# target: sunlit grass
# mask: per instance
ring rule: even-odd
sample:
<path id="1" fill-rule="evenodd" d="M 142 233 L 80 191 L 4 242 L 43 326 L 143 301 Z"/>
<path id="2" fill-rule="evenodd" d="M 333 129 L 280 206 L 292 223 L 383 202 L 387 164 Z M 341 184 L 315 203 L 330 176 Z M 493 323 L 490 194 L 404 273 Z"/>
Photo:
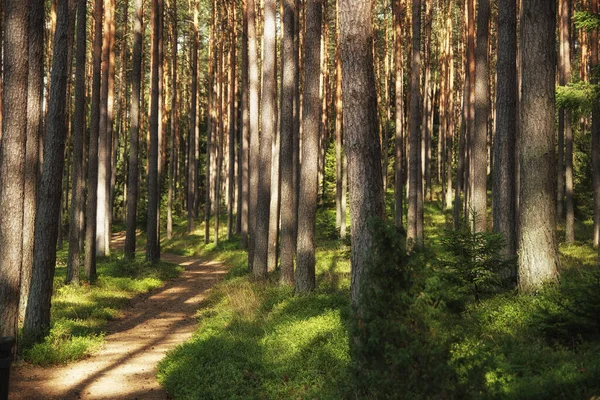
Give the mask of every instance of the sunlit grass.
<path id="1" fill-rule="evenodd" d="M 44 341 L 25 348 L 22 355 L 26 361 L 40 365 L 60 364 L 78 360 L 93 354 L 101 348 L 104 340 L 104 330 L 107 323 L 120 317 L 123 309 L 133 297 L 161 286 L 164 281 L 173 278 L 179 274 L 182 268 L 168 263 L 159 263 L 154 265 L 144 262 L 141 256 L 130 262 L 113 253 L 109 258 L 99 259 L 97 267 L 98 279 L 94 284 L 84 283 L 78 286 L 64 284 L 66 269 L 65 261 L 67 256 L 66 251 L 59 251 L 53 293 L 51 315 L 51 329 Z"/>

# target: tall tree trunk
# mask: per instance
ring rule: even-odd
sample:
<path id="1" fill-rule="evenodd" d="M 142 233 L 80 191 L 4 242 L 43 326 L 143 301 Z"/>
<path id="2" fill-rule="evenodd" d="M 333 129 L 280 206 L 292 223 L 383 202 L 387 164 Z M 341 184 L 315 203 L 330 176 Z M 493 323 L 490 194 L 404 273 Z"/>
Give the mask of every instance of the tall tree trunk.
<path id="1" fill-rule="evenodd" d="M 242 100 L 241 104 L 242 118 L 242 128 L 240 148 L 240 162 L 241 168 L 238 172 L 241 176 L 241 184 L 239 189 L 241 192 L 241 196 L 240 200 L 241 204 L 241 247 L 244 249 L 248 248 L 248 223 L 249 217 L 248 212 L 250 171 L 249 170 L 249 147 L 250 143 L 249 110 L 249 58 L 248 54 L 249 50 L 248 41 L 248 0 L 242 0 L 242 37 L 241 76 L 241 82 Z"/>
<path id="2" fill-rule="evenodd" d="M 322 0 L 307 0 L 306 7 L 306 24 L 304 50 L 304 84 L 302 126 L 302 159 L 300 171 L 300 191 L 298 209 L 297 267 L 295 276 L 297 293 L 303 293 L 311 291 L 315 288 L 315 228 L 318 182 L 319 132 L 321 109 L 319 92 L 320 46 L 322 23 Z"/>
<path id="3" fill-rule="evenodd" d="M 65 141 L 67 129 L 66 124 L 67 101 L 66 97 L 69 65 L 68 52 L 69 43 L 72 43 L 73 25 L 71 20 L 74 16 L 75 1 L 61 1 L 58 7 L 57 26 L 54 41 L 51 78 L 51 91 L 49 95 L 48 109 L 47 132 L 44 144 L 44 161 L 42 173 L 39 181 L 35 225 L 35 244 L 30 297 L 27 304 L 23 330 L 26 336 L 39 341 L 50 327 L 50 311 L 53 282 L 56 263 L 56 241 L 58 233 L 57 221 L 61 206 L 62 178 L 64 162 Z"/>
<path id="4" fill-rule="evenodd" d="M 26 146 L 28 69 L 28 52 L 23 50 L 28 48 L 28 31 L 29 1 L 4 0 L 4 26 L 5 30 L 4 51 L 5 60 L 4 69 L 4 95 L 1 114 L 11 116 L 2 122 L 2 140 L 0 148 L 0 227 L 0 307 L 0 337 L 9 336 L 17 337 L 17 328 L 19 312 L 19 304 L 20 276 L 22 260 L 24 177 Z"/>
<path id="5" fill-rule="evenodd" d="M 340 2 L 340 43 L 342 60 L 345 148 L 348 159 L 348 168 L 350 180 L 352 239 L 352 252 L 351 261 L 352 271 L 351 292 L 352 304 L 360 310 L 361 304 L 362 277 L 368 264 L 369 251 L 374 241 L 370 218 L 384 218 L 384 200 L 381 155 L 381 149 L 378 138 L 378 121 L 373 56 L 371 50 L 373 35 L 371 2 L 364 0 L 348 0 Z"/>
<path id="6" fill-rule="evenodd" d="M 418 226 L 420 217 L 419 212 L 419 198 L 422 198 L 421 169 L 420 155 L 421 151 L 420 128 L 420 105 L 421 101 L 420 84 L 421 54 L 420 55 L 421 19 L 421 0 L 413 0 L 412 9 L 412 46 L 411 71 L 410 125 L 409 188 L 407 230 L 407 238 L 409 242 L 409 248 L 423 244 L 423 237 L 419 235 Z"/>
<path id="7" fill-rule="evenodd" d="M 494 156 L 493 179 L 493 224 L 494 232 L 503 234 L 506 241 L 505 256 L 510 257 L 516 256 L 516 237 L 517 231 L 516 222 L 516 158 L 515 143 L 517 139 L 517 49 L 517 0 L 501 0 L 498 9 L 498 50 L 496 96 L 496 127 L 493 145 Z M 516 271 L 512 271 L 510 275 L 515 276 Z"/>
<path id="8" fill-rule="evenodd" d="M 342 72 L 340 47 L 339 7 L 339 0 L 336 0 L 336 52 L 335 56 L 336 68 L 335 112 L 335 127 L 336 149 L 336 227 L 341 238 L 345 240 L 346 222 L 346 215 L 345 210 L 342 210 L 343 196 L 345 192 L 343 186 L 343 171 L 345 168 L 345 157 L 343 153 L 343 112 L 342 89 Z"/>
<path id="9" fill-rule="evenodd" d="M 194 222 L 196 217 L 195 208 L 196 186 L 197 181 L 196 172 L 196 132 L 197 106 L 197 95 L 198 57 L 198 3 L 196 0 L 192 3 L 194 8 L 193 10 L 192 41 L 191 88 L 191 95 L 188 152 L 188 178 L 187 207 L 187 228 L 188 234 L 194 230 Z"/>
<path id="10" fill-rule="evenodd" d="M 219 245 L 220 209 L 221 203 L 221 198 L 220 198 L 223 155 L 224 139 L 224 121 L 226 108 L 225 101 L 226 103 L 224 85 L 225 87 L 225 67 L 224 40 L 221 36 L 218 40 L 216 60 L 217 60 L 216 76 L 217 81 L 216 88 L 216 117 L 217 133 L 214 137 L 215 161 L 214 173 L 215 175 L 213 191 L 214 207 L 214 241 L 215 247 Z M 216 1 L 212 7 L 216 7 Z"/>
<path id="11" fill-rule="evenodd" d="M 212 13 L 214 22 L 211 25 L 211 29 L 209 45 L 209 54 L 208 77 L 209 81 L 207 99 L 208 100 L 206 152 L 205 177 L 205 201 L 204 224 L 205 231 L 204 234 L 204 243 L 207 244 L 210 242 L 210 220 L 212 201 L 212 195 L 211 184 L 214 185 L 212 177 L 213 170 L 212 163 L 213 141 L 215 141 L 216 135 L 215 129 L 216 123 L 215 109 L 216 99 L 214 91 L 215 85 L 215 68 L 216 60 L 214 51 L 216 47 L 215 42 L 216 28 L 215 30 L 216 18 L 216 7 L 213 5 Z"/>
<path id="12" fill-rule="evenodd" d="M 478 4 L 477 25 L 477 45 L 475 54 L 476 64 L 475 87 L 475 130 L 473 131 L 471 148 L 472 154 L 472 194 L 473 232 L 485 232 L 487 224 L 487 188 L 486 184 L 487 178 L 487 130 L 489 114 L 489 100 L 490 96 L 489 81 L 489 62 L 488 58 L 489 36 L 490 4 L 489 0 L 479 0 Z"/>
<path id="13" fill-rule="evenodd" d="M 113 216 L 112 197 L 114 190 L 113 170 L 115 167 L 116 157 L 114 157 L 114 141 L 115 136 L 114 125 L 114 109 L 115 102 L 114 98 L 115 92 L 115 74 L 116 70 L 115 59 L 115 42 L 116 38 L 115 9 L 116 7 L 115 0 L 110 0 L 110 6 L 111 16 L 109 26 L 110 39 L 108 53 L 108 81 L 107 104 L 106 137 L 106 146 L 107 150 L 106 157 L 106 191 L 105 214 L 104 226 L 105 238 L 105 250 L 104 252 L 106 256 L 110 255 L 110 248 Z"/>
<path id="14" fill-rule="evenodd" d="M 293 102 L 288 100 L 293 98 L 294 92 L 295 77 L 297 68 L 296 60 L 294 56 L 294 42 L 296 5 L 295 0 L 284 0 L 282 56 L 283 61 L 282 82 L 282 99 L 286 99 L 281 104 L 280 115 L 281 143 L 281 202 L 283 206 L 281 212 L 281 254 L 280 263 L 281 267 L 280 282 L 291 286 L 294 282 L 294 215 L 296 211 L 288 205 L 293 204 L 294 187 L 293 182 L 293 155 L 294 151 L 293 134 L 294 115 Z"/>
<path id="15" fill-rule="evenodd" d="M 148 203 L 147 226 L 146 260 L 155 263 L 159 261 L 158 233 L 157 222 L 159 197 L 158 174 L 159 132 L 159 64 L 161 61 L 159 55 L 159 29 L 161 17 L 160 10 L 160 0 L 152 0 L 152 17 L 153 21 L 152 44 L 151 89 L 150 133 L 149 169 L 147 185 L 148 185 Z"/>
<path id="16" fill-rule="evenodd" d="M 80 248 L 79 244 L 82 234 L 80 222 L 81 218 L 84 213 L 84 206 L 85 202 L 84 191 L 85 180 L 83 166 L 83 161 L 85 130 L 85 77 L 87 42 L 86 37 L 87 15 L 87 2 L 83 0 L 77 0 L 77 42 L 75 76 L 75 109 L 73 119 L 73 184 L 71 201 L 69 239 L 69 255 L 66 282 L 79 285 L 80 257 Z"/>
<path id="17" fill-rule="evenodd" d="M 555 186 L 556 178 L 555 149 L 555 84 L 556 56 L 555 51 L 556 3 L 543 0 L 523 0 L 521 17 L 522 79 L 520 119 L 521 130 L 519 139 L 520 159 L 519 246 L 519 288 L 525 291 L 535 290 L 545 281 L 557 279 L 559 263 L 556 230 L 556 203 Z"/>
<path id="18" fill-rule="evenodd" d="M 104 0 L 95 0 L 94 11 L 94 24 L 95 28 L 94 33 L 92 67 L 93 69 L 89 143 L 88 152 L 89 156 L 88 163 L 88 186 L 86 219 L 87 217 L 85 245 L 85 272 L 86 278 L 92 281 L 96 279 L 96 261 L 97 213 L 98 199 L 97 195 L 98 181 L 98 166 L 99 156 L 98 152 L 100 135 L 99 136 L 100 126 L 101 70 L 102 52 L 102 19 L 104 4 Z"/>
<path id="19" fill-rule="evenodd" d="M 19 319 L 23 321 L 30 290 L 30 286 L 34 254 L 34 231 L 39 163 L 39 150 L 41 134 L 44 123 L 43 103 L 44 53 L 44 31 L 38 27 L 43 26 L 45 19 L 45 9 L 43 1 L 30 1 L 29 22 L 29 51 L 28 58 L 29 62 L 27 102 L 27 123 L 26 158 L 24 188 L 23 221 L 23 254 L 21 270 L 21 281 L 19 311 Z"/>
<path id="20" fill-rule="evenodd" d="M 249 77 L 249 126 L 250 138 L 249 161 L 250 180 L 249 187 L 249 232 L 250 236 L 248 256 L 248 265 L 250 270 L 253 270 L 254 257 L 256 241 L 257 211 L 257 207 L 259 176 L 259 154 L 260 150 L 259 137 L 259 88 L 260 82 L 258 60 L 258 51 L 255 0 L 247 0 L 248 24 L 248 45 Z"/>
<path id="21" fill-rule="evenodd" d="M 264 9 L 264 29 L 263 40 L 261 108 L 261 129 L 258 189 L 257 193 L 255 245 L 253 268 L 254 275 L 258 277 L 265 277 L 267 272 L 270 210 L 271 184 L 271 164 L 272 142 L 275 135 L 276 119 L 276 47 L 276 9 L 275 0 L 265 0 Z"/>
<path id="22" fill-rule="evenodd" d="M 233 214 L 234 198 L 235 161 L 236 135 L 236 125 L 235 121 L 236 107 L 237 102 L 235 92 L 237 76 L 237 56 L 236 52 L 237 42 L 237 27 L 236 4 L 232 2 L 230 12 L 230 54 L 230 63 L 231 79 L 229 83 L 229 134 L 228 145 L 229 149 L 228 184 L 228 205 L 227 236 L 228 240 L 232 239 L 234 232 L 234 218 Z"/>
<path id="23" fill-rule="evenodd" d="M 132 61 L 132 88 L 130 112 L 130 126 L 129 143 L 130 151 L 129 155 L 128 178 L 127 228 L 125 246 L 125 257 L 132 260 L 135 256 L 136 242 L 136 226 L 139 172 L 138 169 L 139 135 L 140 115 L 139 111 L 141 98 L 141 82 L 142 72 L 141 68 L 142 60 L 142 45 L 143 37 L 142 33 L 143 15 L 143 0 L 135 0 L 135 10 L 134 33 Z"/>
<path id="24" fill-rule="evenodd" d="M 176 156 L 178 151 L 176 138 L 178 138 L 178 132 L 179 126 L 178 121 L 177 76 L 177 50 L 178 46 L 177 39 L 177 0 L 173 0 L 172 6 L 172 13 L 173 17 L 171 22 L 172 32 L 171 42 L 172 60 L 171 93 L 171 130 L 169 166 L 169 179 L 168 198 L 167 221 L 167 238 L 171 240 L 173 236 L 172 229 L 172 219 L 174 191 L 176 184 L 175 174 L 176 170 Z"/>
<path id="25" fill-rule="evenodd" d="M 395 197 L 395 227 L 401 230 L 403 222 L 403 203 L 404 199 L 403 188 L 403 157 L 404 120 L 404 88 L 403 81 L 404 77 L 403 64 L 402 23 L 404 12 L 404 4 L 402 0 L 392 0 L 394 7 L 394 24 L 395 36 L 394 47 L 395 69 L 395 185 L 394 189 Z"/>

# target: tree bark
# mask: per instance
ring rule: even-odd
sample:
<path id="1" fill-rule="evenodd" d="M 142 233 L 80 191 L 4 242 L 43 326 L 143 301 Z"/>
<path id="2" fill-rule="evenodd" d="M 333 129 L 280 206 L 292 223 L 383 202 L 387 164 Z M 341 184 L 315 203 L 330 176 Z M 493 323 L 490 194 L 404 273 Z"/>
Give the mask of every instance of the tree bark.
<path id="1" fill-rule="evenodd" d="M 87 4 L 85 0 L 78 0 L 77 7 L 77 40 L 75 80 L 75 109 L 73 119 L 73 184 L 71 201 L 69 239 L 69 253 L 66 283 L 79 284 L 80 255 L 79 244 L 82 234 L 80 220 L 84 213 L 85 196 L 85 179 L 83 167 L 84 140 L 85 134 L 85 77 L 87 42 L 86 37 L 87 15 Z"/>
<path id="2" fill-rule="evenodd" d="M 2 122 L 2 140 L 0 148 L 0 229 L 0 335 L 17 337 L 17 328 L 19 312 L 19 296 L 23 241 L 23 216 L 24 174 L 26 147 L 28 74 L 28 54 L 25 50 L 28 46 L 29 1 L 5 0 L 4 5 L 4 26 L 5 30 L 4 47 L 4 95 L 1 114 L 11 116 Z"/>
<path id="3" fill-rule="evenodd" d="M 197 181 L 196 174 L 196 129 L 197 109 L 197 95 L 198 57 L 198 3 L 196 0 L 192 3 L 194 8 L 193 10 L 192 39 L 192 43 L 191 85 L 190 118 L 189 128 L 188 155 L 188 177 L 187 206 L 187 229 L 188 233 L 193 232 L 196 216 L 195 209 L 196 185 Z"/>
<path id="4" fill-rule="evenodd" d="M 149 171 L 147 183 L 148 187 L 148 203 L 147 226 L 146 260 L 150 262 L 155 263 L 159 261 L 159 251 L 157 222 L 159 199 L 158 171 L 159 135 L 159 70 L 159 64 L 161 61 L 159 55 L 159 28 L 161 16 L 160 13 L 160 0 L 152 0 L 152 10 L 153 26 L 151 78 L 151 98 L 150 125 Z"/>
<path id="5" fill-rule="evenodd" d="M 275 0 L 265 0 L 264 11 L 263 54 L 262 60 L 261 125 L 259 172 L 258 187 L 257 194 L 255 243 L 253 269 L 253 274 L 258 277 L 266 277 L 267 272 L 271 186 L 271 164 L 272 142 L 275 135 L 276 119 L 276 47 L 276 9 Z"/>
<path id="6" fill-rule="evenodd" d="M 234 218 L 233 214 L 234 198 L 235 163 L 236 133 L 236 125 L 235 121 L 236 107 L 236 97 L 235 92 L 237 76 L 237 55 L 236 51 L 237 43 L 237 27 L 236 4 L 233 2 L 229 11 L 230 15 L 230 51 L 229 49 L 231 79 L 229 83 L 229 135 L 228 144 L 229 150 L 228 155 L 229 159 L 228 166 L 228 205 L 227 236 L 228 240 L 233 239 L 234 229 Z"/>
<path id="7" fill-rule="evenodd" d="M 412 9 L 412 45 L 411 70 L 410 124 L 409 188 L 408 210 L 407 227 L 407 236 L 409 249 L 423 245 L 423 237 L 419 235 L 419 230 L 418 228 L 420 216 L 419 211 L 419 198 L 422 200 L 421 165 L 420 156 L 421 152 L 420 125 L 420 106 L 421 102 L 420 83 L 421 55 L 420 52 L 421 44 L 421 0 L 413 0 Z"/>
<path id="8" fill-rule="evenodd" d="M 315 286 L 315 226 L 318 186 L 319 128 L 320 123 L 321 107 L 319 92 L 320 58 L 320 45 L 322 22 L 322 0 L 307 0 L 306 7 L 306 24 L 304 50 L 304 84 L 302 126 L 302 160 L 300 170 L 300 190 L 298 210 L 297 264 L 295 277 L 296 283 L 296 292 L 305 293 L 314 290 Z"/>
<path id="9" fill-rule="evenodd" d="M 132 88 L 130 112 L 130 126 L 129 143 L 130 151 L 129 156 L 128 177 L 127 228 L 125 246 L 125 257 L 132 260 L 135 256 L 136 242 L 136 227 L 139 171 L 138 170 L 139 134 L 140 115 L 139 111 L 141 96 L 141 80 L 142 72 L 141 68 L 142 58 L 143 25 L 143 0 L 135 0 L 135 10 L 134 35 L 132 61 Z"/>
<path id="10" fill-rule="evenodd" d="M 172 230 L 173 220 L 172 222 L 174 189 L 176 185 L 175 173 L 176 171 L 176 163 L 175 161 L 178 150 L 176 146 L 177 141 L 174 139 L 178 137 L 178 130 L 179 126 L 178 122 L 177 73 L 177 50 L 178 46 L 177 39 L 177 0 L 173 0 L 172 6 L 172 13 L 173 17 L 171 22 L 172 30 L 171 44 L 172 58 L 171 93 L 171 125 L 170 152 L 168 200 L 167 219 L 167 238 L 172 239 L 173 235 Z"/>
<path id="11" fill-rule="evenodd" d="M 244 250 L 248 248 L 249 213 L 249 182 L 250 176 L 249 166 L 250 124 L 249 105 L 249 66 L 248 21 L 248 0 L 242 0 L 242 34 L 241 49 L 242 53 L 241 58 L 241 82 L 242 100 L 241 104 L 242 118 L 242 128 L 240 148 L 240 159 L 241 170 L 238 172 L 241 176 L 241 200 L 240 198 L 241 206 L 241 246 Z"/>
<path id="12" fill-rule="evenodd" d="M 544 281 L 557 280 L 559 263 L 556 230 L 556 201 L 555 188 L 556 176 L 555 151 L 555 83 L 556 59 L 555 49 L 556 3 L 543 0 L 523 0 L 521 17 L 522 79 L 520 120 L 521 128 L 519 140 L 520 158 L 519 257 L 519 288 L 524 291 L 536 290 Z"/>
<path id="13" fill-rule="evenodd" d="M 42 339 L 50 326 L 50 312 L 53 281 L 56 264 L 56 241 L 58 233 L 58 226 L 56 222 L 60 213 L 66 132 L 67 90 L 69 62 L 68 55 L 69 43 L 72 43 L 73 25 L 70 20 L 74 17 L 74 1 L 62 1 L 58 6 L 56 31 L 55 33 L 51 75 L 51 92 L 49 93 L 47 131 L 44 143 L 44 160 L 42 173 L 39 181 L 35 225 L 35 244 L 30 297 L 27 304 L 23 330 L 26 336 L 37 341 Z"/>
<path id="14" fill-rule="evenodd" d="M 397 229 L 402 229 L 403 223 L 403 205 L 404 199 L 403 186 L 403 157 L 404 151 L 403 146 L 405 125 L 404 127 L 404 84 L 402 30 L 402 22 L 405 11 L 403 0 L 392 0 L 394 7 L 394 25 L 395 35 L 394 48 L 395 70 L 395 184 L 394 189 L 395 225 Z"/>
<path id="15" fill-rule="evenodd" d="M 362 278 L 368 263 L 369 251 L 374 241 L 370 218 L 385 218 L 381 154 L 381 148 L 378 138 L 378 121 L 373 56 L 371 51 L 373 36 L 371 2 L 366 0 L 349 0 L 340 2 L 339 16 L 340 20 L 340 46 L 342 61 L 345 149 L 348 160 L 348 172 L 350 181 L 352 240 L 351 268 L 352 266 L 351 293 L 352 304 L 360 311 L 361 303 Z"/>
<path id="16" fill-rule="evenodd" d="M 515 177 L 516 169 L 515 143 L 517 139 L 517 27 L 517 0 L 501 0 L 498 9 L 498 50 L 496 96 L 496 127 L 493 145 L 494 156 L 493 175 L 493 224 L 494 232 L 502 234 L 506 240 L 505 255 L 510 258 L 516 256 L 516 181 Z M 511 275 L 515 276 L 516 271 L 512 271 Z"/>
<path id="17" fill-rule="evenodd" d="M 600 157 L 600 106 L 596 100 L 592 107 L 592 157 L 593 179 L 594 200 L 593 235 L 593 244 L 594 248 L 600 248 Z M 590 61 L 591 83 L 598 84 L 598 74 L 595 72 L 598 66 L 598 30 L 595 29 L 590 32 Z M 591 0 L 591 11 L 594 15 L 598 13 L 598 0 Z"/>
<path id="18" fill-rule="evenodd" d="M 479 0 L 478 4 L 477 25 L 477 45 L 475 55 L 476 63 L 475 86 L 475 128 L 473 132 L 471 149 L 472 153 L 472 191 L 473 232 L 485 232 L 487 225 L 487 143 L 487 130 L 489 114 L 489 100 L 490 96 L 489 81 L 489 62 L 488 58 L 489 36 L 490 4 L 489 0 Z"/>

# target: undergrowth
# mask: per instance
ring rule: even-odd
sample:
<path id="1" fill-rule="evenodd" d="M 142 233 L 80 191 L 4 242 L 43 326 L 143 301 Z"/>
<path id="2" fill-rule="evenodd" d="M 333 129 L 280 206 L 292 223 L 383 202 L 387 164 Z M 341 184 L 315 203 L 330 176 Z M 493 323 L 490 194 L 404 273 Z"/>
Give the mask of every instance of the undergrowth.
<path id="1" fill-rule="evenodd" d="M 65 363 L 82 359 L 98 351 L 104 342 L 104 328 L 109 321 L 119 318 L 122 310 L 135 296 L 161 286 L 164 281 L 175 277 L 183 270 L 179 266 L 167 263 L 148 264 L 140 256 L 133 261 L 125 261 L 121 255 L 114 254 L 107 258 L 99 258 L 97 266 L 98 280 L 93 284 L 83 283 L 78 286 L 64 284 L 66 272 L 66 251 L 59 251 L 58 256 L 56 274 L 54 281 L 51 315 L 51 329 L 43 342 L 24 347 L 22 355 L 25 361 L 44 366 Z"/>
<path id="2" fill-rule="evenodd" d="M 247 272 L 246 252 L 239 250 L 237 238 L 224 242 L 217 248 L 201 244 L 203 235 L 185 235 L 183 228 L 167 246 L 183 254 L 216 257 L 234 267 L 225 280 L 216 286 L 198 314 L 198 329 L 191 340 L 171 351 L 159 365 L 157 378 L 175 399 L 219 398 L 226 399 L 258 398 L 330 399 L 351 398 L 521 399 L 582 399 L 600 395 L 600 340 L 594 320 L 599 305 L 594 253 L 587 241 L 561 248 L 563 265 L 562 283 L 545 287 L 534 296 L 520 294 L 509 285 L 498 285 L 482 264 L 474 263 L 472 269 L 448 268 L 448 261 L 457 262 L 441 244 L 448 241 L 440 233 L 448 224 L 448 215 L 441 212 L 439 204 L 430 202 L 426 207 L 425 229 L 431 232 L 425 250 L 408 258 L 403 252 L 402 241 L 392 229 L 384 230 L 381 262 L 371 265 L 373 287 L 369 288 L 371 316 L 358 322 L 350 305 L 349 242 L 331 239 L 334 211 L 328 207 L 319 208 L 317 223 L 317 290 L 307 296 L 294 296 L 293 289 L 279 286 L 277 271 L 271 272 L 267 282 L 255 281 Z M 475 296 L 472 283 L 481 276 L 494 287 Z M 361 331 L 368 332 L 368 340 L 359 337 Z M 461 307 L 450 303 L 461 297 Z M 497 275 L 500 264 L 489 271 Z M 492 247 L 501 242 L 491 238 Z M 574 307 L 585 312 L 572 313 Z"/>

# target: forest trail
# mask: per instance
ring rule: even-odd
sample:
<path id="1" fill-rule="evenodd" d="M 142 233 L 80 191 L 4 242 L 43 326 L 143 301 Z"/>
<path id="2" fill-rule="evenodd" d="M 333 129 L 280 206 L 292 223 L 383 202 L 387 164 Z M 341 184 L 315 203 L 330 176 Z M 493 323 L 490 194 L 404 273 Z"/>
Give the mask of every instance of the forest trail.
<path id="1" fill-rule="evenodd" d="M 227 273 L 227 267 L 220 263 L 171 254 L 162 253 L 161 260 L 178 264 L 186 268 L 178 277 L 168 282 L 162 287 L 133 299 L 130 307 L 124 310 L 124 318 L 111 322 L 106 328 L 105 345 L 98 354 L 87 359 L 64 366 L 41 367 L 26 365 L 11 370 L 10 399 L 164 399 L 170 398 L 156 380 L 156 366 L 167 351 L 189 339 L 196 328 L 196 312 L 212 287 Z M 112 249 L 122 249 L 125 238 L 124 233 L 113 235 Z"/>

